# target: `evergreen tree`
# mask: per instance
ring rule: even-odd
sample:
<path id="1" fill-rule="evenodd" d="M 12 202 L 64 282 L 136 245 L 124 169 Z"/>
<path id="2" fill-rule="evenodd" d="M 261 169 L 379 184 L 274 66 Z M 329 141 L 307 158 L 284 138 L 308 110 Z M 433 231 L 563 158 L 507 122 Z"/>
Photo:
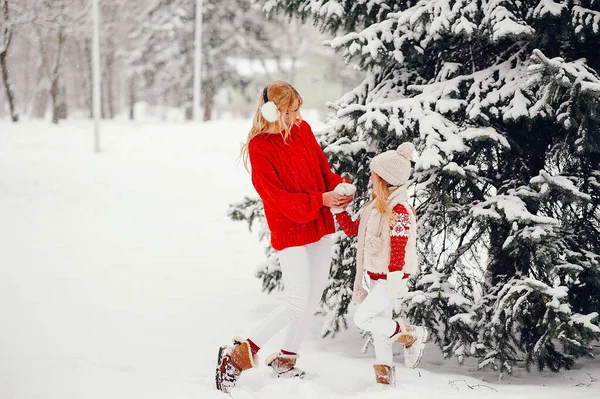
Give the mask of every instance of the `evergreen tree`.
<path id="1" fill-rule="evenodd" d="M 132 29 L 131 36 L 139 47 L 130 57 L 131 63 L 138 67 L 138 72 L 145 77 L 145 86 L 154 90 L 156 96 L 161 96 L 166 100 L 161 103 L 185 106 L 187 118 L 192 118 L 195 12 L 196 0 L 156 0 L 152 6 L 146 8 L 140 24 Z M 202 67 L 202 102 L 205 120 L 211 119 L 216 94 L 218 89 L 225 84 L 244 85 L 244 78 L 238 74 L 233 64 L 227 61 L 231 57 L 238 57 L 253 53 L 267 52 L 270 47 L 264 23 L 265 16 L 247 0 L 205 0 L 203 4 Z"/>
<path id="2" fill-rule="evenodd" d="M 592 293 L 600 290 L 600 184 L 598 112 L 600 56 L 598 6 L 594 1 L 512 0 L 335 1 L 319 0 L 269 0 L 264 3 L 265 11 L 314 18 L 321 28 L 337 35 L 329 44 L 350 59 L 358 61 L 366 76 L 363 82 L 332 105 L 336 112 L 335 128 L 323 136 L 323 144 L 337 173 L 344 173 L 359 187 L 354 212 L 367 202 L 369 166 L 372 155 L 398 146 L 402 141 L 412 141 L 420 152 L 412 182 L 419 219 L 421 275 L 411 278 L 411 292 L 401 303 L 400 309 L 416 322 L 427 325 L 446 356 L 476 356 L 481 364 L 508 373 L 516 363 L 554 371 L 572 366 L 578 357 L 591 355 L 590 341 L 600 337 L 599 319 L 600 303 Z M 333 317 L 323 333 L 332 332 L 344 325 L 354 271 L 354 248 L 350 239 L 338 238 L 331 283 L 324 294 L 323 305 L 332 309 Z M 241 203 L 233 214 L 238 220 L 259 215 L 260 202 L 252 202 L 251 213 Z M 278 276 L 271 265 L 260 274 L 267 287 L 275 287 Z"/>

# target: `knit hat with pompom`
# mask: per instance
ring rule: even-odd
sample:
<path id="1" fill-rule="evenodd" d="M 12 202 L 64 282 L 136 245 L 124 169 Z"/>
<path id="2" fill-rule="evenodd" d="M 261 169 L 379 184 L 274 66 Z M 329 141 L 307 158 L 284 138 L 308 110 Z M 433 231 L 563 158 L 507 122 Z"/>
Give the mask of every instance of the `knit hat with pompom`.
<path id="1" fill-rule="evenodd" d="M 394 186 L 401 186 L 406 184 L 411 174 L 411 160 L 415 151 L 415 148 L 413 144 L 409 142 L 405 142 L 398 147 L 397 150 L 389 150 L 374 157 L 371 161 L 370 167 L 372 172 L 374 172 L 390 184 Z"/>

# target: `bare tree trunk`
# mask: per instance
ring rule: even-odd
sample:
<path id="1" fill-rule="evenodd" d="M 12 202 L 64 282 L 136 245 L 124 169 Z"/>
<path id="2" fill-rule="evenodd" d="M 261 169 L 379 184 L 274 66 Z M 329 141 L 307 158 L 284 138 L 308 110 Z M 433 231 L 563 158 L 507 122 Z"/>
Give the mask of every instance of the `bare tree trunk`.
<path id="1" fill-rule="evenodd" d="M 135 75 L 131 75 L 133 76 L 130 76 L 129 87 L 129 119 L 134 121 L 135 117 L 135 111 L 136 93 L 135 88 L 136 90 L 135 81 Z"/>
<path id="2" fill-rule="evenodd" d="M 187 121 L 193 120 L 194 116 L 193 107 L 193 92 L 192 94 L 193 81 L 190 80 L 185 86 L 184 90 L 178 90 L 175 92 L 179 93 L 182 91 L 184 92 L 184 97 L 180 101 L 180 107 L 183 106 L 185 110 L 185 114 L 184 116 Z"/>
<path id="3" fill-rule="evenodd" d="M 216 92 L 216 89 L 214 85 L 214 81 L 210 77 L 212 70 L 212 58 L 209 52 L 204 58 L 203 56 L 205 62 L 206 80 L 202 82 L 202 86 L 203 90 L 202 95 L 203 104 L 202 102 L 203 110 L 203 121 L 208 121 L 212 119 L 212 113 L 214 105 L 214 100 Z"/>
<path id="4" fill-rule="evenodd" d="M 9 28 L 8 23 L 8 0 L 4 0 L 2 6 L 5 24 L 2 37 L 4 39 L 0 43 L 0 67 L 7 99 L 9 104 L 10 115 L 13 122 L 17 122 L 19 119 L 15 109 L 14 99 L 14 95 L 11 88 L 9 80 L 9 72 L 7 62 L 8 50 L 10 46 L 12 37 L 12 32 Z"/>
<path id="5" fill-rule="evenodd" d="M 7 51 L 2 51 L 4 52 L 0 52 L 0 67 L 2 74 L 6 96 L 8 101 L 11 118 L 13 122 L 18 122 L 19 117 L 15 110 L 14 97 L 10 84 L 9 79 L 9 73 L 7 65 Z"/>
<path id="6" fill-rule="evenodd" d="M 203 86 L 204 87 L 203 96 L 203 103 L 204 107 L 203 120 L 208 121 L 212 119 L 212 115 L 214 107 L 214 102 L 216 89 L 211 82 L 205 82 Z"/>
<path id="7" fill-rule="evenodd" d="M 39 63 L 37 68 L 36 85 L 32 98 L 31 110 L 30 115 L 35 118 L 44 118 L 46 114 L 47 109 L 50 84 L 50 64 L 47 46 L 43 46 L 44 39 L 39 28 L 35 28 L 37 36 L 37 42 L 40 43 L 39 52 L 40 56 Z"/>
<path id="8" fill-rule="evenodd" d="M 87 103 L 89 107 L 90 118 L 93 118 L 93 91 L 92 89 L 93 85 L 92 78 L 93 74 L 92 67 L 92 48 L 91 39 L 85 38 L 85 48 L 84 50 L 87 70 L 86 70 L 89 81 L 88 90 L 86 94 L 87 96 Z"/>
<path id="9" fill-rule="evenodd" d="M 114 102 L 113 82 L 114 68 L 114 52 L 113 47 L 111 42 L 107 47 L 108 49 L 106 56 L 106 65 L 105 72 L 106 90 L 107 110 L 108 118 L 113 119 L 115 115 Z"/>
<path id="10" fill-rule="evenodd" d="M 92 98 L 91 53 L 91 48 L 90 39 L 86 38 L 81 40 L 76 40 L 78 56 L 82 61 L 79 71 L 82 81 L 80 96 L 80 100 L 89 112 L 89 117 L 93 118 Z"/>
<path id="11" fill-rule="evenodd" d="M 60 27 L 58 31 L 58 44 L 56 56 L 51 79 L 52 79 L 51 88 L 50 92 L 52 100 L 52 122 L 56 124 L 66 112 L 64 108 L 64 104 L 59 104 L 60 96 L 60 75 L 59 73 L 61 61 L 61 54 L 65 38 L 64 33 L 64 28 Z"/>
<path id="12" fill-rule="evenodd" d="M 58 118 L 61 119 L 67 119 L 68 115 L 68 110 L 67 91 L 67 87 L 64 83 L 59 86 L 59 107 Z"/>

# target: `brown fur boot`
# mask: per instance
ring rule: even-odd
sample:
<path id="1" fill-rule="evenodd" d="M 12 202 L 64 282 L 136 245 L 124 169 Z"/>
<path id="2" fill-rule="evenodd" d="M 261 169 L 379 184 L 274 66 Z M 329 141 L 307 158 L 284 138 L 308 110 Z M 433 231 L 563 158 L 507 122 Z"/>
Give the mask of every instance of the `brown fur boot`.
<path id="1" fill-rule="evenodd" d="M 402 344 L 407 348 L 411 347 L 417 340 L 421 341 L 426 342 L 427 338 L 427 332 L 425 328 L 420 326 L 405 324 L 396 320 L 400 326 L 400 332 L 391 337 L 392 340 Z"/>
<path id="2" fill-rule="evenodd" d="M 242 371 L 255 367 L 257 363 L 257 358 L 253 354 L 247 341 L 242 341 L 238 339 L 234 339 L 233 346 L 223 346 L 219 349 L 218 358 L 218 362 L 216 370 L 216 388 L 224 392 L 229 392 L 234 386 Z"/>
<path id="3" fill-rule="evenodd" d="M 381 364 L 377 364 L 373 366 L 377 383 L 381 384 L 390 385 L 395 385 L 395 367 Z"/>
<path id="4" fill-rule="evenodd" d="M 401 331 L 393 337 L 395 341 L 399 343 L 404 345 L 406 347 L 410 347 L 416 341 L 416 337 L 410 332 Z"/>
<path id="5" fill-rule="evenodd" d="M 275 376 L 280 377 L 284 377 L 288 378 L 293 377 L 304 378 L 306 373 L 302 370 L 295 367 L 298 355 L 292 355 L 286 354 L 279 353 L 269 356 L 266 360 L 266 364 L 273 369 Z"/>

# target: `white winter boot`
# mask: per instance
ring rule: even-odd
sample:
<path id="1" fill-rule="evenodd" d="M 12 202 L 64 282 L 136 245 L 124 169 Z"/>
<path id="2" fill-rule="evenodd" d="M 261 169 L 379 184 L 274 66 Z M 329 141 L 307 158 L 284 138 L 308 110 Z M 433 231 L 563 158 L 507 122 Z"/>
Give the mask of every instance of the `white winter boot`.
<path id="1" fill-rule="evenodd" d="M 404 324 L 401 320 L 395 320 L 399 323 L 401 331 L 391 337 L 391 339 L 404 345 L 404 359 L 406 367 L 411 368 L 415 368 L 419 363 L 422 357 L 423 353 L 428 337 L 428 332 L 424 327 Z"/>

